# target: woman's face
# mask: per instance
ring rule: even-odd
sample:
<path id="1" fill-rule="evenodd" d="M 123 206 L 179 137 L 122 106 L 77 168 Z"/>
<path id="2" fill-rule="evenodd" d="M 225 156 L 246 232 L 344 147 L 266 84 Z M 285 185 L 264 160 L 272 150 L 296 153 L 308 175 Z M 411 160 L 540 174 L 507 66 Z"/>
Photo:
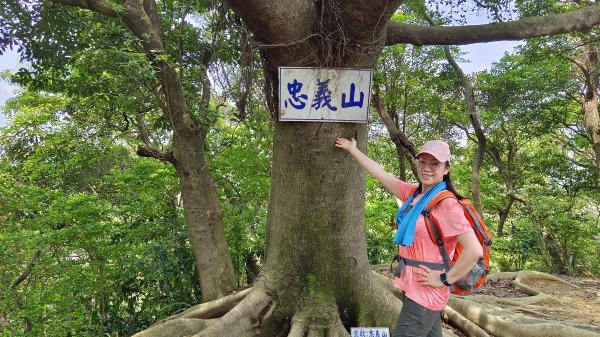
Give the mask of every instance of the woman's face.
<path id="1" fill-rule="evenodd" d="M 433 156 L 429 154 L 425 153 L 419 156 L 417 166 L 418 178 L 422 185 L 424 192 L 436 184 L 442 181 L 444 177 L 449 171 L 448 167 L 443 163 L 439 161 Z"/>

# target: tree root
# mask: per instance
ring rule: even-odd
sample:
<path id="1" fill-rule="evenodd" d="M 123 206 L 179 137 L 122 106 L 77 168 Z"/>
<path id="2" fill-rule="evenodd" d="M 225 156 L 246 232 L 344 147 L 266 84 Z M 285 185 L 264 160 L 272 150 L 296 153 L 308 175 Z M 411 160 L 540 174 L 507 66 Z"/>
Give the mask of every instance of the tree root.
<path id="1" fill-rule="evenodd" d="M 315 322 L 314 317 L 312 317 L 313 323 L 309 323 L 310 317 L 302 313 L 298 313 L 292 318 L 291 329 L 287 336 L 288 337 L 351 337 L 342 323 L 339 315 L 337 311 L 332 316 L 326 318 L 326 324 Z"/>
<path id="2" fill-rule="evenodd" d="M 307 329 L 305 319 L 299 315 L 295 315 L 292 319 L 290 333 L 289 331 L 288 337 L 304 337 Z"/>
<path id="3" fill-rule="evenodd" d="M 226 296 L 216 300 L 200 304 L 192 307 L 179 314 L 158 322 L 157 324 L 163 323 L 165 321 L 178 318 L 214 319 L 223 316 L 243 300 L 250 292 L 253 288 L 249 288 L 231 295 Z"/>
<path id="4" fill-rule="evenodd" d="M 179 314 L 161 321 L 149 328 L 134 335 L 134 337 L 180 337 L 187 336 L 202 337 L 223 336 L 223 332 L 227 330 L 227 335 L 236 336 L 255 336 L 260 329 L 264 320 L 270 316 L 276 304 L 258 281 L 253 287 L 244 291 L 193 307 Z"/>
<path id="5" fill-rule="evenodd" d="M 451 323 L 453 326 L 457 327 L 468 337 L 491 337 L 488 333 L 453 309 L 447 305 L 443 312 L 445 316 L 447 321 Z"/>
<path id="6" fill-rule="evenodd" d="M 375 272 L 359 280 L 356 286 L 356 298 L 335 303 L 333 298 L 303 298 L 304 308 L 292 313 L 279 311 L 273 315 L 277 303 L 265 287 L 265 280 L 258 279 L 253 287 L 211 302 L 201 304 L 159 322 L 150 328 L 135 335 L 135 337 L 201 337 L 224 336 L 247 337 L 255 336 L 274 337 L 350 337 L 342 322 L 341 313 L 349 309 L 352 314 L 353 325 L 366 327 L 387 326 L 393 331 L 395 322 L 401 309 L 401 292 L 395 288 L 389 278 Z M 452 296 L 444 313 L 447 320 L 470 337 L 488 337 L 492 334 L 497 337 L 519 336 L 528 337 L 560 337 L 564 336 L 581 337 L 600 336 L 600 326 L 567 323 L 546 319 L 550 316 L 537 311 L 537 304 L 557 306 L 557 299 L 535 288 L 536 284 L 545 290 L 550 282 L 549 291 L 559 291 L 552 288 L 551 282 L 564 282 L 559 279 L 541 273 L 519 272 L 491 274 L 490 279 L 512 279 L 514 283 L 533 296 L 509 299 L 482 295 L 462 296 Z M 444 337 L 456 337 L 452 331 L 444 329 Z M 501 307 L 511 306 L 507 311 Z M 526 316 L 521 313 L 529 314 L 535 317 Z M 337 305 L 350 306 L 341 308 Z"/>
<path id="7" fill-rule="evenodd" d="M 249 336 L 256 335 L 259 331 L 264 322 L 272 313 L 276 305 L 272 298 L 267 292 L 262 283 L 257 282 L 250 290 L 241 302 L 223 316 L 219 318 L 205 329 L 192 336 L 195 337 L 210 337 L 222 335 L 223 331 L 227 331 L 230 336 Z"/>
<path id="8" fill-rule="evenodd" d="M 551 296 L 546 294 L 541 293 L 535 296 L 519 298 L 499 298 L 494 296 L 486 295 L 475 295 L 462 298 L 467 298 L 472 301 L 480 303 L 484 303 L 496 305 L 500 307 L 506 306 L 510 306 L 529 310 L 528 306 L 535 305 L 554 305 L 558 306 L 562 304 L 560 301 Z"/>
<path id="9" fill-rule="evenodd" d="M 379 283 L 389 291 L 397 298 L 401 300 L 403 300 L 403 294 L 401 290 L 395 287 L 394 287 L 393 283 L 391 279 L 385 276 L 374 271 L 373 275 L 375 279 L 373 281 Z"/>
<path id="10" fill-rule="evenodd" d="M 540 336 L 548 337 L 571 336 L 583 337 L 600 336 L 600 327 L 590 325 L 557 321 L 555 317 L 538 310 L 542 306 L 558 309 L 567 305 L 560 298 L 564 292 L 578 294 L 584 289 L 549 274 L 531 271 L 521 271 L 509 273 L 495 273 L 490 275 L 489 280 L 510 279 L 515 288 L 532 296 L 519 298 L 500 298 L 493 296 L 479 295 L 460 297 L 462 296 L 453 296 L 447 304 L 459 314 L 498 337 L 511 336 L 535 337 Z M 525 313 L 531 316 L 525 316 L 520 313 Z M 508 310 L 503 308 L 509 306 Z"/>
<path id="11" fill-rule="evenodd" d="M 182 318 L 177 318 L 162 323 L 153 325 L 153 326 L 134 335 L 134 337 L 186 337 L 206 328 L 206 322 L 202 320 Z"/>
<path id="12" fill-rule="evenodd" d="M 342 323 L 341 319 L 338 318 L 334 323 L 331 331 L 329 335 L 329 337 L 350 337 L 350 334 L 346 329 Z"/>
<path id="13" fill-rule="evenodd" d="M 362 313 L 359 314 L 362 324 L 369 326 L 389 326 L 395 324 L 400 312 L 402 306 L 402 302 L 398 296 L 400 296 L 398 290 L 394 290 L 390 289 L 391 283 L 383 280 L 375 273 L 371 273 L 367 289 L 362 295 L 360 299 Z M 394 294 L 398 291 L 398 295 Z"/>
<path id="14" fill-rule="evenodd" d="M 600 337 L 600 328 L 589 326 L 577 325 L 561 322 L 529 317 L 491 305 L 483 303 L 478 303 L 465 298 L 455 297 L 451 297 L 449 304 L 451 307 L 466 318 L 498 337 L 509 337 L 513 336 L 532 337 L 561 337 L 565 336 L 576 337 L 587 337 L 596 336 Z"/>
<path id="15" fill-rule="evenodd" d="M 531 286 L 531 283 L 535 283 L 535 281 L 541 281 L 546 283 L 546 287 L 550 283 L 558 283 L 561 287 L 556 287 L 556 289 L 565 289 L 564 287 L 580 290 L 581 288 L 568 282 L 561 279 L 552 275 L 533 271 L 519 271 L 513 281 L 513 286 L 517 289 L 531 295 L 537 295 L 543 292 Z"/>

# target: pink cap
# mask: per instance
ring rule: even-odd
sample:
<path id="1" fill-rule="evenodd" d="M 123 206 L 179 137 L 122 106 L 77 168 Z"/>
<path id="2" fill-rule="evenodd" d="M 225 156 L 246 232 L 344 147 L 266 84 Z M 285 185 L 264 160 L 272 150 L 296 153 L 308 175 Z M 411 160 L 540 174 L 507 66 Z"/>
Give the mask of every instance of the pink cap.
<path id="1" fill-rule="evenodd" d="M 416 155 L 417 159 L 422 153 L 427 153 L 435 157 L 439 161 L 443 163 L 450 161 L 451 155 L 449 146 L 446 142 L 439 140 L 431 140 L 424 143 L 420 150 Z"/>

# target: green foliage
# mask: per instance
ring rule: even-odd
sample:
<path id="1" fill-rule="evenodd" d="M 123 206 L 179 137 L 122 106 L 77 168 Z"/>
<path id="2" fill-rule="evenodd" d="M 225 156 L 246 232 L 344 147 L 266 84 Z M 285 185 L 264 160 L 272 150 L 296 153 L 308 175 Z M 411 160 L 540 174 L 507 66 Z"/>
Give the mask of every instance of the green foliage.
<path id="1" fill-rule="evenodd" d="M 508 229 L 509 235 L 495 238 L 493 245 L 493 252 L 492 269 L 504 271 L 516 271 L 529 269 L 542 271 L 545 270 L 544 258 L 543 239 L 539 229 L 532 223 L 526 219 L 519 219 L 515 224 L 510 224 Z"/>
<path id="2" fill-rule="evenodd" d="M 127 335 L 145 328 L 158 319 L 182 310 L 198 302 L 199 288 L 195 264 L 187 238 L 187 231 L 180 210 L 175 207 L 174 198 L 178 191 L 178 180 L 173 167 L 148 159 L 138 158 L 108 135 L 92 128 L 84 129 L 60 114 L 64 101 L 57 97 L 46 97 L 27 94 L 12 102 L 10 123 L 0 131 L 0 144 L 3 155 L 0 173 L 0 258 L 3 262 L 0 272 L 0 316 L 7 324 L 0 332 L 1 336 L 50 335 Z"/>
<path id="3" fill-rule="evenodd" d="M 375 265 L 389 263 L 394 255 L 397 254 L 397 246 L 392 240 L 395 233 L 395 213 L 397 209 L 394 199 L 388 194 L 381 193 L 381 187 L 378 181 L 371 177 L 367 178 L 367 193 L 365 209 L 365 219 L 367 250 L 370 263 Z"/>
<path id="4" fill-rule="evenodd" d="M 255 276 L 250 274 L 256 272 L 247 268 L 246 264 L 249 258 L 261 263 L 264 255 L 266 218 L 270 183 L 270 170 L 272 131 L 265 122 L 269 117 L 265 111 L 257 111 L 243 122 L 235 121 L 235 116 L 220 121 L 212 128 L 208 138 L 210 143 L 208 156 L 209 166 L 218 186 L 220 202 L 223 210 L 226 234 L 239 284 L 244 285 Z"/>
<path id="5" fill-rule="evenodd" d="M 390 193 L 386 191 L 378 181 L 369 175 L 367 177 L 365 215 L 365 224 L 367 248 L 368 257 L 371 264 L 382 264 L 389 263 L 395 254 L 397 254 L 397 246 L 392 240 L 396 230 L 395 225 L 395 213 L 398 207 L 395 199 Z M 395 147 L 391 142 L 388 137 L 382 136 L 370 140 L 368 151 L 369 156 L 383 165 L 388 172 L 398 172 L 398 164 Z"/>

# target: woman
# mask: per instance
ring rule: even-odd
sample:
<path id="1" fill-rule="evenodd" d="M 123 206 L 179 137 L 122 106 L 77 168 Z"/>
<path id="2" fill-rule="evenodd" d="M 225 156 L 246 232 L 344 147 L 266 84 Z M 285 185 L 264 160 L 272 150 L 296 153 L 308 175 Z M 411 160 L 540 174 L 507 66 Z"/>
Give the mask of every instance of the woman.
<path id="1" fill-rule="evenodd" d="M 415 266 L 408 265 L 403 268 L 400 276 L 394 279 L 394 285 L 404 292 L 403 305 L 395 328 L 394 337 L 413 336 L 442 337 L 441 314 L 450 296 L 449 286 L 468 273 L 483 253 L 482 248 L 468 221 L 464 215 L 462 207 L 455 198 L 446 198 L 439 202 L 431 212 L 431 216 L 437 220 L 444 235 L 444 241 L 451 259 L 457 243 L 461 244 L 463 249 L 456 263 L 450 270 L 443 273 L 423 265 Z M 417 169 L 419 184 L 413 184 L 402 181 L 386 171 L 377 163 L 358 150 L 354 139 L 337 138 L 335 145 L 349 152 L 358 163 L 375 178 L 391 193 L 408 204 L 400 210 L 397 219 L 399 228 L 394 241 L 399 244 L 399 255 L 404 258 L 419 261 L 442 263 L 442 258 L 438 247 L 429 236 L 421 210 L 439 191 L 446 189 L 454 193 L 458 198 L 462 198 L 453 188 L 449 173 L 451 156 L 448 144 L 438 139 L 426 142 L 416 156 L 418 160 Z"/>

